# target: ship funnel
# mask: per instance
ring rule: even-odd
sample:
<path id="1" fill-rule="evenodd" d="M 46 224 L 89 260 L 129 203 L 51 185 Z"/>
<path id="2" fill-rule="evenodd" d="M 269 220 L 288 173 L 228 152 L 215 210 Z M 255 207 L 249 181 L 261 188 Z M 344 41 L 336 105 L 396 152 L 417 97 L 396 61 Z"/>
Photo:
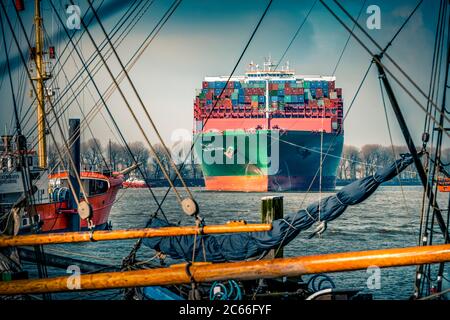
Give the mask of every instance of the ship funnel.
<path id="1" fill-rule="evenodd" d="M 8 152 L 12 151 L 11 143 L 12 139 L 12 136 L 10 135 L 3 135 L 2 137 L 1 135 L 2 145 L 2 150 L 0 150 L 4 152 Z"/>

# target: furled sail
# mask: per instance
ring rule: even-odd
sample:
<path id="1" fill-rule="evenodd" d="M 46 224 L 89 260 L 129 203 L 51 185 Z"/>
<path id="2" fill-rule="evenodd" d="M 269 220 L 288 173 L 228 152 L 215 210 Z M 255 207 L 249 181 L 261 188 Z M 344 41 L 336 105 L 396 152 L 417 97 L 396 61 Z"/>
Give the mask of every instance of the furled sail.
<path id="1" fill-rule="evenodd" d="M 413 162 L 413 157 L 407 153 L 387 167 L 379 169 L 372 175 L 355 181 L 344 187 L 334 195 L 322 199 L 295 213 L 286 213 L 284 218 L 273 221 L 273 227 L 271 231 L 220 235 L 203 235 L 196 238 L 192 236 L 161 237 L 143 239 L 143 243 L 147 246 L 168 255 L 174 259 L 192 260 L 195 245 L 194 261 L 216 262 L 239 261 L 257 258 L 269 250 L 284 246 L 294 239 L 302 230 L 306 230 L 318 221 L 324 222 L 336 219 L 344 212 L 349 205 L 355 205 L 363 201 L 373 194 L 380 184 L 390 180 L 400 173 Z M 151 218 L 146 226 L 154 228 L 172 226 L 165 221 L 158 218 Z"/>

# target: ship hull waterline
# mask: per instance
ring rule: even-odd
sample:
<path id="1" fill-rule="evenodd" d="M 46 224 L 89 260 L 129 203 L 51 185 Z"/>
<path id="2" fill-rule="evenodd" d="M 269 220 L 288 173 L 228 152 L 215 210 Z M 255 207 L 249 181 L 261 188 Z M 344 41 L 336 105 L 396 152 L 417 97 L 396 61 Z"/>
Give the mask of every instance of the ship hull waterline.
<path id="1" fill-rule="evenodd" d="M 195 139 L 199 135 L 195 148 L 196 154 L 201 163 L 205 184 L 205 189 L 211 191 L 233 191 L 256 192 L 279 191 L 326 191 L 335 189 L 336 173 L 341 156 L 343 145 L 343 134 L 307 131 L 257 130 L 251 132 L 240 130 L 228 130 L 221 132 L 207 132 L 195 134 Z"/>

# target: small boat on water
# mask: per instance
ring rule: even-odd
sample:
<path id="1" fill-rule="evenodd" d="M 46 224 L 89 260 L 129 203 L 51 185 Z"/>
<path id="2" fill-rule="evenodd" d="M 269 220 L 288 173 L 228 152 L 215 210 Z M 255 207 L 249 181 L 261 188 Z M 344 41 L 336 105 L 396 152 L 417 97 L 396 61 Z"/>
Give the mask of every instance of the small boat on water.
<path id="1" fill-rule="evenodd" d="M 123 182 L 123 187 L 126 188 L 147 188 L 147 184 L 146 183 L 143 179 L 139 179 L 139 178 L 135 176 L 132 176 Z"/>

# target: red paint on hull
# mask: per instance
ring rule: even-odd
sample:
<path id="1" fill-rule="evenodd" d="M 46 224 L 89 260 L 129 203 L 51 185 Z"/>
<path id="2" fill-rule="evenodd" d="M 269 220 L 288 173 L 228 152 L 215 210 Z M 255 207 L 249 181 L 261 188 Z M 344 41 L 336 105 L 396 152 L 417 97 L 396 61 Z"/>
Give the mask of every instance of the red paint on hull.
<path id="1" fill-rule="evenodd" d="M 268 176 L 217 176 L 205 177 L 205 182 L 206 190 L 223 191 L 233 191 L 256 192 L 264 192 L 268 191 Z"/>

